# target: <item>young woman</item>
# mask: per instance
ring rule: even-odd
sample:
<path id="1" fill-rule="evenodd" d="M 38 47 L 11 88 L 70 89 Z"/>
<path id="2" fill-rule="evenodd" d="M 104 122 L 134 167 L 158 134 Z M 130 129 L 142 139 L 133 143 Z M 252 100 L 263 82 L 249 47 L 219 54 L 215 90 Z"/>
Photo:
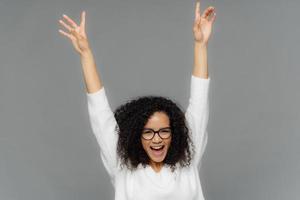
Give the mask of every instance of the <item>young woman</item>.
<path id="1" fill-rule="evenodd" d="M 216 16 L 214 7 L 208 7 L 200 17 L 200 2 L 197 2 L 195 8 L 195 19 L 193 27 L 194 39 L 194 67 L 191 78 L 189 105 L 185 113 L 171 100 L 165 97 L 157 96 L 144 96 L 133 99 L 120 106 L 112 113 L 102 83 L 99 77 L 91 49 L 85 31 L 85 12 L 81 12 L 81 21 L 78 26 L 70 17 L 63 15 L 63 20 L 58 20 L 69 32 L 59 31 L 60 33 L 70 39 L 75 49 L 81 55 L 81 62 L 85 80 L 88 109 L 92 130 L 99 144 L 101 158 L 114 186 L 116 200 L 146 200 L 161 199 L 184 200 L 191 199 L 204 200 L 200 181 L 198 167 L 207 143 L 207 127 L 209 112 L 209 105 L 208 98 L 210 79 L 207 66 L 207 48 L 208 42 Z"/>

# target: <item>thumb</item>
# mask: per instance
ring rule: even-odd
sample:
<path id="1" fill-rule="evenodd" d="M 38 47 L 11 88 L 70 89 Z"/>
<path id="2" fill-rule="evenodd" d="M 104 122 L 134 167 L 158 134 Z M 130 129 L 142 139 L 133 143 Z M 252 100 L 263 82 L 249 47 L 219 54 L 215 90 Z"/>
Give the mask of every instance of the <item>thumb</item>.
<path id="1" fill-rule="evenodd" d="M 81 14 L 81 22 L 80 26 L 84 28 L 85 30 L 85 21 L 86 13 L 84 10 Z"/>

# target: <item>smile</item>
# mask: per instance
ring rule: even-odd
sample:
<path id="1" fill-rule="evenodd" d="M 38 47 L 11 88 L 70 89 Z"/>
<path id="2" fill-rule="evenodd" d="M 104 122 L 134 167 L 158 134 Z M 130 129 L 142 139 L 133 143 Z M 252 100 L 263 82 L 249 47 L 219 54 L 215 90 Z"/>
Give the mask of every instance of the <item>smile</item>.
<path id="1" fill-rule="evenodd" d="M 159 150 L 162 150 L 164 147 L 164 145 L 157 147 L 151 147 L 153 146 L 149 147 L 153 150 L 157 150 L 155 151 Z"/>

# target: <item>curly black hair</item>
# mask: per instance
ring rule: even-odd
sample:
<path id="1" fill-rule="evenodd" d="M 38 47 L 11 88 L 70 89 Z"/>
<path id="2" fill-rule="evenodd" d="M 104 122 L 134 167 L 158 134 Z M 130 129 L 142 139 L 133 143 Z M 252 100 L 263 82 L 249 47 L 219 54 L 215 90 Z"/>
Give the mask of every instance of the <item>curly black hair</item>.
<path id="1" fill-rule="evenodd" d="M 156 112 L 165 112 L 169 118 L 172 135 L 171 143 L 166 156 L 163 162 L 169 165 L 173 172 L 176 168 L 176 164 L 179 163 L 180 167 L 190 166 L 191 161 L 191 147 L 194 154 L 194 146 L 189 135 L 189 130 L 186 124 L 186 118 L 180 107 L 173 101 L 166 97 L 149 95 L 150 96 L 139 96 L 126 102 L 118 107 L 114 112 L 114 114 L 117 124 L 115 129 L 118 134 L 117 154 L 121 160 L 121 169 L 124 165 L 129 169 L 134 171 L 140 163 L 145 167 L 150 161 L 150 159 L 143 148 L 141 141 L 141 133 L 149 118 Z"/>

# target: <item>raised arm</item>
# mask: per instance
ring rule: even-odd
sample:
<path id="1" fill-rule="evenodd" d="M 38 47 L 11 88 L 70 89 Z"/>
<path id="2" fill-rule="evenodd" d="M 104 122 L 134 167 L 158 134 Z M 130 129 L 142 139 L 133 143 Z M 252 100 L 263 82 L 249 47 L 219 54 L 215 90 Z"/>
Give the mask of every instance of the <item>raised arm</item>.
<path id="1" fill-rule="evenodd" d="M 102 84 L 100 78 L 98 74 L 97 69 L 93 55 L 90 47 L 85 29 L 85 18 L 86 14 L 84 10 L 81 14 L 81 20 L 80 25 L 78 25 L 69 17 L 67 15 L 63 15 L 63 16 L 66 21 L 65 23 L 63 20 L 59 20 L 60 24 L 64 26 L 69 32 L 70 33 L 67 33 L 61 30 L 59 30 L 60 33 L 70 39 L 76 51 L 80 54 L 85 83 L 87 92 L 92 93 L 98 91 L 102 88 Z"/>
<path id="2" fill-rule="evenodd" d="M 200 1 L 197 1 L 195 8 L 195 19 L 193 29 L 195 42 L 194 43 L 194 64 L 193 75 L 202 78 L 208 78 L 207 54 L 207 46 L 209 38 L 211 34 L 213 22 L 215 21 L 216 17 L 215 8 L 211 6 L 206 9 L 203 13 L 201 17 L 200 14 Z"/>
<path id="3" fill-rule="evenodd" d="M 192 140 L 195 147 L 195 154 L 192 163 L 198 166 L 205 149 L 207 142 L 207 127 L 209 115 L 209 103 L 208 99 L 209 93 L 210 78 L 208 74 L 207 55 L 207 48 L 208 40 L 210 36 L 213 23 L 216 17 L 214 11 L 214 7 L 208 7 L 200 17 L 200 2 L 197 2 L 195 9 L 195 20 L 193 29 L 195 41 L 194 52 L 194 65 L 193 72 L 191 78 L 189 103 L 185 114 L 191 133 Z"/>
<path id="4" fill-rule="evenodd" d="M 69 33 L 59 30 L 60 33 L 70 39 L 76 51 L 80 54 L 82 67 L 83 71 L 86 88 L 86 93 L 88 108 L 89 117 L 92 130 L 96 138 L 100 148 L 100 154 L 105 168 L 110 176 L 111 180 L 114 186 L 114 179 L 117 167 L 117 156 L 116 149 L 118 137 L 115 129 L 117 124 L 112 111 L 110 107 L 106 96 L 105 89 L 101 82 L 100 78 L 98 74 L 97 69 L 93 55 L 88 42 L 87 36 L 85 32 L 85 13 L 84 10 L 81 14 L 81 22 L 79 26 L 69 17 L 66 15 L 62 15 L 66 21 L 60 20 L 59 21 L 69 32 Z"/>

